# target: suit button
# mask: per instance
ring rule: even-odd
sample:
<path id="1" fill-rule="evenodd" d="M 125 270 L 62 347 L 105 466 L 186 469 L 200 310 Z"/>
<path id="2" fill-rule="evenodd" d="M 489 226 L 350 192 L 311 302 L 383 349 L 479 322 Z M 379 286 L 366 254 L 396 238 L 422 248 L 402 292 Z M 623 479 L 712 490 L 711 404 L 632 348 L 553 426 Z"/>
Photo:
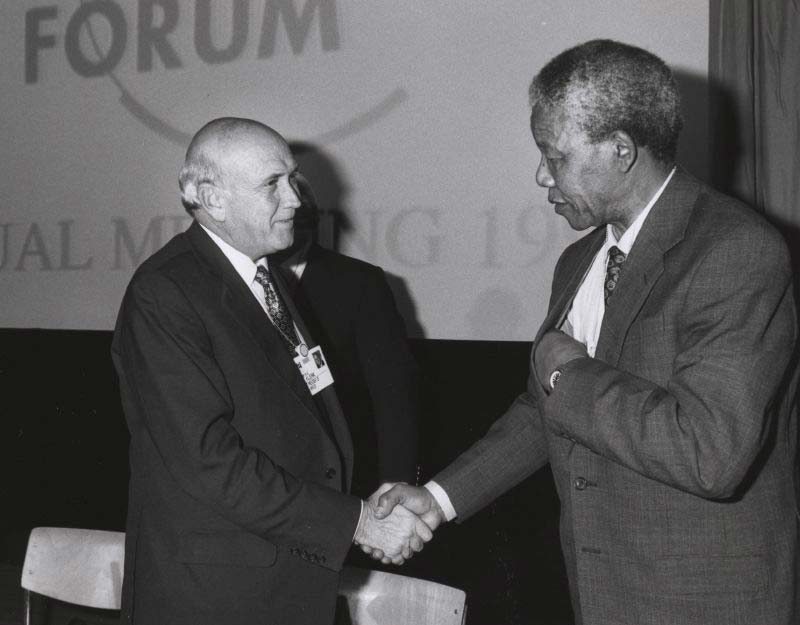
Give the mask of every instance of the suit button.
<path id="1" fill-rule="evenodd" d="M 337 473 L 336 469 L 333 467 L 328 467 L 325 471 L 325 476 L 327 479 L 331 479 L 335 477 Z"/>
<path id="2" fill-rule="evenodd" d="M 577 477 L 574 481 L 574 485 L 575 489 L 581 491 L 585 489 L 587 485 L 587 482 L 585 478 L 581 477 Z"/>

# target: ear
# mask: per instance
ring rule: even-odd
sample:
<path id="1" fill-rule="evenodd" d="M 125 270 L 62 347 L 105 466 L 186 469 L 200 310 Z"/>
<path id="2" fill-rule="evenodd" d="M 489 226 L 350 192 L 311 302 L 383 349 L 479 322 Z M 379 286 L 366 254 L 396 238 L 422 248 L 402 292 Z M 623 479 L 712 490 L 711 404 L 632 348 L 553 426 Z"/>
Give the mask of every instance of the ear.
<path id="1" fill-rule="evenodd" d="M 638 149 L 636 144 L 632 137 L 624 131 L 617 130 L 611 133 L 610 140 L 613 152 L 613 157 L 619 171 L 625 173 L 631 169 L 637 160 L 638 154 Z"/>
<path id="2" fill-rule="evenodd" d="M 198 187 L 197 194 L 201 207 L 208 213 L 211 218 L 218 222 L 224 222 L 226 214 L 224 196 L 222 191 L 212 183 L 208 182 L 201 182 Z"/>

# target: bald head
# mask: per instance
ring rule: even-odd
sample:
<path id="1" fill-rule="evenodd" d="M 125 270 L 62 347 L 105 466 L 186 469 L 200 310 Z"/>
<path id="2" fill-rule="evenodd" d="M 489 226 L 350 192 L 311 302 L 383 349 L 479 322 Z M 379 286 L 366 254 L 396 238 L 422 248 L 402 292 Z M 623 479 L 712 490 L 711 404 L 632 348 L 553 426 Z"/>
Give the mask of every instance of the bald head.
<path id="1" fill-rule="evenodd" d="M 257 121 L 240 118 L 219 118 L 208 123 L 196 133 L 189 146 L 179 180 L 182 201 L 195 219 L 237 249 L 255 260 L 263 256 L 286 248 L 292 244 L 294 211 L 300 206 L 296 185 L 297 167 L 286 141 L 273 129 Z"/>
<path id="2" fill-rule="evenodd" d="M 236 160 L 242 153 L 258 146 L 272 146 L 279 151 L 290 149 L 280 134 L 265 124 L 251 119 L 231 117 L 225 117 L 212 120 L 202 127 L 193 137 L 187 149 L 184 164 L 179 176 L 179 183 L 182 201 L 187 210 L 192 211 L 200 207 L 197 191 L 201 183 L 223 184 L 231 174 L 231 160 Z"/>

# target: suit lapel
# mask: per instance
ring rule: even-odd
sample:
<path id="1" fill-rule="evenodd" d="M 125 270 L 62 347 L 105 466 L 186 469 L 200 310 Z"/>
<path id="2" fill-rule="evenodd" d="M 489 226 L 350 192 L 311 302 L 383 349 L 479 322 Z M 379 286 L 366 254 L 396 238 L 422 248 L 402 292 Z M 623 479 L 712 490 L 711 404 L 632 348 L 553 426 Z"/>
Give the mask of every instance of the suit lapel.
<path id="1" fill-rule="evenodd" d="M 566 282 L 559 284 L 554 283 L 549 311 L 536 337 L 536 342 L 546 331 L 560 327 L 569 312 L 574 298 L 588 271 L 597 252 L 603 245 L 605 238 L 605 228 L 599 228 L 586 237 L 586 244 L 582 254 L 578 255 L 577 260 L 570 266 L 565 267 L 566 277 Z"/>
<path id="2" fill-rule="evenodd" d="M 613 366 L 618 362 L 627 332 L 644 304 L 664 269 L 664 259 L 668 251 L 683 238 L 690 215 L 697 200 L 699 187 L 696 181 L 679 168 L 647 217 L 625 262 L 611 302 L 605 312 L 595 356 Z"/>
<path id="3" fill-rule="evenodd" d="M 333 385 L 328 387 L 319 392 L 317 396 L 322 401 L 326 415 L 316 413 L 337 444 L 347 469 L 346 483 L 349 487 L 352 475 L 353 457 L 353 449 L 352 440 L 347 423 L 335 392 L 335 380 Z M 302 317 L 289 293 L 288 287 L 281 272 L 276 270 L 273 274 L 274 282 L 293 318 L 298 329 L 309 346 L 316 346 L 317 344 Z M 306 395 L 311 396 L 303 382 L 306 391 Z M 311 263 L 305 267 L 307 271 Z"/>
<path id="4" fill-rule="evenodd" d="M 239 275 L 222 252 L 197 223 L 193 223 L 187 232 L 189 239 L 200 259 L 204 261 L 210 271 L 220 278 L 219 295 L 222 306 L 229 311 L 231 317 L 247 331 L 266 356 L 266 360 L 278 378 L 284 381 L 291 391 L 316 419 L 320 419 L 319 411 L 287 349 L 278 332 L 266 317 L 265 313 Z"/>

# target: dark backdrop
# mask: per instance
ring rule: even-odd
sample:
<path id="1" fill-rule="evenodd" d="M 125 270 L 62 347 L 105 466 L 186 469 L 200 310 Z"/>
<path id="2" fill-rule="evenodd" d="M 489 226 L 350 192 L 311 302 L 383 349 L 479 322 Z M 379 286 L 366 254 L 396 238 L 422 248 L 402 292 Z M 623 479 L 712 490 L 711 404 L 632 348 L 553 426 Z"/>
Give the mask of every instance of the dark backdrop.
<path id="1" fill-rule="evenodd" d="M 0 329 L 0 572 L 0 624 L 16 620 L 21 602 L 18 579 L 30 528 L 37 526 L 63 526 L 124 530 L 127 480 L 127 433 L 119 402 L 117 382 L 110 359 L 111 332 Z M 557 538 L 558 504 L 549 470 L 544 469 L 462 524 L 447 524 L 422 554 L 397 571 L 460 587 L 467 592 L 469 625 L 531 623 L 561 625 L 571 622 L 565 576 Z M 426 397 L 422 436 L 423 480 L 435 473 L 486 430 L 525 386 L 530 343 L 504 342 L 413 340 L 411 346 L 423 372 Z"/>

